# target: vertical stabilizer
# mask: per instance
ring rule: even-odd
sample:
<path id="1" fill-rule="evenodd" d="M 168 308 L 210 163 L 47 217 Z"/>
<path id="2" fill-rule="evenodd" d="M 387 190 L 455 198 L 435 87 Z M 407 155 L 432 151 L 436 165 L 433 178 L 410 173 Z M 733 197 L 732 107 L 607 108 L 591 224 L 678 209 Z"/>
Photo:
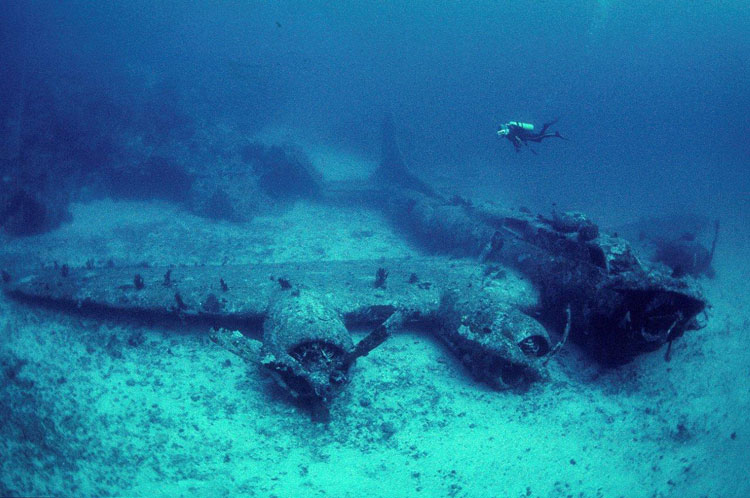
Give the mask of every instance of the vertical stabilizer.
<path id="1" fill-rule="evenodd" d="M 381 129 L 382 136 L 381 141 L 381 156 L 380 163 L 373 175 L 373 180 L 377 183 L 384 186 L 395 186 L 421 192 L 434 197 L 435 194 L 432 188 L 415 176 L 409 172 L 397 143 L 395 127 L 392 116 L 389 114 L 385 116 Z"/>

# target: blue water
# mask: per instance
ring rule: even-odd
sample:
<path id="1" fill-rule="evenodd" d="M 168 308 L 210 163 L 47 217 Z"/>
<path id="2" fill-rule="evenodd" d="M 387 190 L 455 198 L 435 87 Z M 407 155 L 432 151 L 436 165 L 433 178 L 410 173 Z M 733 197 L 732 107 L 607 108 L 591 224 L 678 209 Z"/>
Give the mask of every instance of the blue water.
<path id="1" fill-rule="evenodd" d="M 486 1 L 464 2 L 230 2 L 116 2 L 28 2 L 9 0 L 1 3 L 4 113 L 19 85 L 72 85 L 79 93 L 105 94 L 124 104 L 155 84 L 174 84 L 188 112 L 201 119 L 231 117 L 251 131 L 269 123 L 291 124 L 308 134 L 377 155 L 380 118 L 388 110 L 403 129 L 409 161 L 426 169 L 456 170 L 468 164 L 497 169 L 505 186 L 536 199 L 618 210 L 618 199 L 648 209 L 693 207 L 715 202 L 718 195 L 737 201 L 750 191 L 747 170 L 750 90 L 747 86 L 750 12 L 745 2 L 613 1 L 533 2 Z M 539 124 L 556 117 L 571 143 L 544 143 L 538 156 L 515 157 L 507 143 L 498 143 L 493 133 L 500 122 L 517 119 Z"/>
<path id="2" fill-rule="evenodd" d="M 70 222 L 68 202 L 96 200 L 113 193 L 130 201 L 154 198 L 184 204 L 208 224 L 230 209 L 219 198 L 209 214 L 184 200 L 205 168 L 233 159 L 222 144 L 251 140 L 272 128 L 301 144 L 321 144 L 363 160 L 352 167 L 379 160 L 383 116 L 392 115 L 404 159 L 419 177 L 462 187 L 461 194 L 545 212 L 553 206 L 587 212 L 604 226 L 615 226 L 647 217 L 679 213 L 729 220 L 723 227 L 750 227 L 750 7 L 745 0 L 634 0 L 316 1 L 40 1 L 2 0 L 0 12 L 0 209 L 15 185 L 48 203 L 47 218 L 27 233 L 45 232 Z M 694 411 L 672 406 L 670 384 L 656 395 L 668 444 L 697 438 L 701 445 L 734 465 L 743 451 L 726 439 L 746 441 L 749 434 L 733 407 L 748 407 L 748 395 L 733 367 L 691 380 L 700 399 Z M 733 237 L 722 228 L 717 279 L 709 284 L 711 303 L 723 302 L 721 327 L 714 320 L 709 336 L 728 341 L 735 367 L 747 377 L 743 341 L 749 329 L 740 268 L 746 268 L 747 232 Z M 551 120 L 566 140 L 549 139 L 518 152 L 495 134 L 499 124 L 514 120 L 540 125 Z M 674 453 L 655 471 L 654 496 L 668 496 L 672 474 L 682 490 L 691 490 L 689 442 Z M 594 427 L 600 414 L 585 403 L 613 393 L 596 385 L 579 406 L 570 390 L 563 425 L 549 439 L 537 440 L 535 448 L 571 449 L 560 433 L 582 413 Z M 648 432 L 650 400 L 614 388 L 613 413 L 626 414 L 625 435 L 635 426 L 661 445 L 659 436 Z M 698 339 L 687 345 L 685 373 L 723 360 L 719 341 L 701 350 Z M 454 465 L 465 473 L 465 493 L 424 484 L 441 496 L 482 496 L 474 478 L 482 473 L 468 459 Z M 716 384 L 733 386 L 713 418 L 701 423 Z M 712 477 L 699 482 L 700 496 L 733 487 L 712 467 Z M 274 434 L 304 424 L 276 398 L 274 416 L 291 420 Z M 621 491 L 629 486 L 626 477 L 603 476 L 602 488 Z M 13 480 L 0 481 L 0 496 L 26 477 L 20 465 Z M 545 496 L 563 496 L 569 489 L 544 481 Z M 630 457 L 625 443 L 615 458 L 624 469 Z M 521 430 L 531 438 L 541 432 L 519 419 Z M 687 387 L 678 393 L 685 407 L 695 398 Z M 605 434 L 616 415 L 601 416 L 609 422 L 590 432 Z M 16 354 L 24 369 L 35 348 Z M 54 480 L 23 491 L 55 490 Z M 640 367 L 656 373 L 664 364 L 652 361 Z M 129 164 L 154 165 L 130 176 Z M 147 491 L 160 477 L 141 476 Z M 475 454 L 484 447 L 482 437 L 471 439 Z M 445 443 L 432 427 L 433 449 Z M 306 443 L 302 431 L 284 444 Z M 126 473 L 112 493 L 128 489 Z M 561 460 L 567 473 L 575 463 L 566 456 Z M 431 468 L 449 469 L 440 456 Z M 141 171 L 160 171 L 161 177 L 151 179 Z M 547 390 L 546 408 L 558 402 Z M 572 483 L 584 477 L 571 473 L 564 478 Z M 324 479 L 315 484 L 322 491 L 331 483 Z M 132 475 L 137 465 L 122 458 Z M 735 288 L 720 279 L 733 275 Z M 233 213 L 226 220 L 249 221 Z M 238 491 L 227 483 L 226 496 Z M 163 431 L 171 436 L 178 422 Z M 239 467 L 226 475 L 243 475 Z M 727 475 L 742 474 L 733 466 Z"/>

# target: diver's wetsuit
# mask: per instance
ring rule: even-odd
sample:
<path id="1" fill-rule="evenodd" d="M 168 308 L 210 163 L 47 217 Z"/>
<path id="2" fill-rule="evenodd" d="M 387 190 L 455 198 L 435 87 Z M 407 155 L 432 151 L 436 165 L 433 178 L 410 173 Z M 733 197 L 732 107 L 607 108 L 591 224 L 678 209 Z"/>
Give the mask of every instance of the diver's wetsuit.
<path id="1" fill-rule="evenodd" d="M 548 128 L 557 122 L 557 119 L 543 125 L 539 133 L 526 129 L 515 122 L 511 122 L 503 126 L 507 128 L 508 131 L 503 136 L 509 140 L 513 145 L 516 151 L 520 152 L 522 145 L 528 146 L 528 142 L 540 143 L 544 139 L 553 137 L 567 140 L 565 137 L 561 136 L 559 132 L 547 133 Z"/>

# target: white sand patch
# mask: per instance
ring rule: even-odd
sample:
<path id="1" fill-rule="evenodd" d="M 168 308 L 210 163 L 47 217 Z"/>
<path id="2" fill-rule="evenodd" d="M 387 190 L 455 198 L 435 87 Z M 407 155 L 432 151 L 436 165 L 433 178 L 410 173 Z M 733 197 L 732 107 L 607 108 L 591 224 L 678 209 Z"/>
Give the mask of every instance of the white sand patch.
<path id="1" fill-rule="evenodd" d="M 360 154 L 331 146 L 314 140 L 305 138 L 304 130 L 293 130 L 289 128 L 275 126 L 266 128 L 254 136 L 254 139 L 268 145 L 289 145 L 301 148 L 317 170 L 322 173 L 326 181 L 342 181 L 368 178 L 377 167 L 377 159 L 364 157 Z"/>
<path id="2" fill-rule="evenodd" d="M 260 216 L 247 223 L 211 222 L 170 204 L 103 200 L 85 204 L 73 204 L 71 210 L 75 221 L 47 234 L 5 241 L 2 257 L 48 264 L 55 262 L 81 266 L 91 259 L 99 266 L 110 260 L 119 265 L 146 263 L 153 265 L 186 264 L 238 264 L 266 262 L 384 258 L 403 257 L 416 254 L 413 248 L 392 232 L 385 220 L 376 214 L 351 208 L 332 209 L 317 205 L 299 202 L 278 216 Z"/>
<path id="3" fill-rule="evenodd" d="M 377 161 L 371 159 L 367 159 L 353 153 L 323 145 L 312 145 L 304 148 L 313 164 L 324 176 L 329 181 L 365 180 L 374 172 L 378 165 Z"/>

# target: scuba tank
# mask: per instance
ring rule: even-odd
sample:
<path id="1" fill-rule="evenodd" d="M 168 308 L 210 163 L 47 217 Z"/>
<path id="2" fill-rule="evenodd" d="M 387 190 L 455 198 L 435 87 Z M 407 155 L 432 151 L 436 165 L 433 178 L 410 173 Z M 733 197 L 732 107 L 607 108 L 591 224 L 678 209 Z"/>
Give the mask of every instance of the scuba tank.
<path id="1" fill-rule="evenodd" d="M 510 121 L 507 123 L 503 124 L 498 128 L 497 135 L 500 137 L 504 137 L 509 135 L 512 128 L 519 129 L 528 132 L 533 132 L 534 128 L 533 124 L 521 122 L 514 121 Z"/>
<path id="2" fill-rule="evenodd" d="M 508 128 L 509 127 L 517 127 L 527 131 L 533 131 L 534 129 L 534 125 L 529 123 L 511 121 L 507 123 Z"/>

